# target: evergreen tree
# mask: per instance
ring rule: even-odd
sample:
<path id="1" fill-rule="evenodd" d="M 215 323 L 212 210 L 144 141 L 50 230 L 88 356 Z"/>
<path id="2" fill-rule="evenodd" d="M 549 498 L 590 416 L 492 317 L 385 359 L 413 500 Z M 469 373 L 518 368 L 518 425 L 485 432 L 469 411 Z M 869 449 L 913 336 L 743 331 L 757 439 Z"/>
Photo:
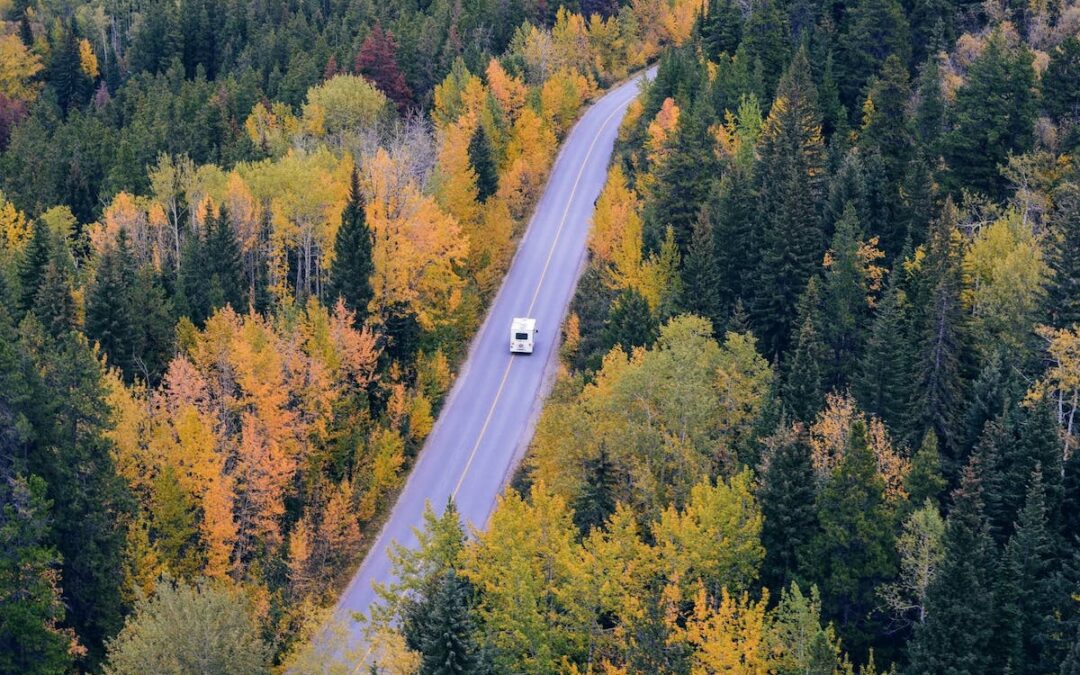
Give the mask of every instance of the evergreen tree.
<path id="1" fill-rule="evenodd" d="M 1000 167 L 1006 165 L 1010 154 L 1021 154 L 1030 148 L 1034 140 L 1034 125 L 1036 116 L 1035 81 L 1032 55 L 1026 46 L 1010 47 L 1000 29 L 996 29 L 987 40 L 986 46 L 970 67 L 966 83 L 957 90 L 955 103 L 951 109 L 952 130 L 943 139 L 946 159 L 951 170 L 946 176 L 950 187 L 957 193 L 962 187 L 978 191 L 996 199 L 1005 197 L 1006 181 L 1000 174 Z"/>
<path id="2" fill-rule="evenodd" d="M 978 441 L 987 422 L 999 418 L 1018 398 L 1023 392 L 1017 389 L 1007 369 L 1004 356 L 996 351 L 986 361 L 981 372 L 972 385 L 965 422 L 965 435 L 963 447 L 965 451 L 973 448 Z"/>
<path id="3" fill-rule="evenodd" d="M 791 335 L 796 303 L 821 259 L 824 241 L 819 218 L 824 192 L 824 148 L 821 137 L 820 115 L 805 48 L 799 50 L 778 86 L 777 98 L 763 131 L 758 183 L 761 199 L 759 241 L 761 248 L 761 263 L 757 273 L 753 314 L 765 354 L 776 355 L 785 351 Z"/>
<path id="4" fill-rule="evenodd" d="M 110 423 L 110 410 L 104 399 L 100 366 L 84 336 L 72 330 L 48 335 L 35 319 L 21 323 L 21 339 L 42 385 L 33 402 L 32 420 L 38 433 L 27 457 L 27 472 L 43 477 L 47 485 L 47 497 L 53 504 L 53 543 L 62 557 L 63 594 L 68 611 L 66 620 L 88 651 L 84 664 L 90 670 L 103 655 L 104 640 L 117 632 L 122 624 L 120 585 L 121 556 L 129 498 L 124 481 L 117 476 L 112 459 L 112 448 L 104 434 Z"/>
<path id="5" fill-rule="evenodd" d="M 234 230 L 230 222 L 226 208 L 222 205 L 217 216 L 207 218 L 207 231 L 203 257 L 205 267 L 202 271 L 205 284 L 207 277 L 209 287 L 208 296 L 211 312 L 228 305 L 239 313 L 245 312 L 249 304 L 244 277 L 241 249 Z"/>
<path id="6" fill-rule="evenodd" d="M 682 309 L 709 319 L 716 332 L 720 333 L 725 322 L 727 313 L 721 308 L 719 295 L 720 285 L 720 272 L 716 258 L 717 243 L 714 238 L 712 220 L 709 213 L 709 207 L 707 204 L 694 226 L 692 238 L 681 270 L 683 291 Z"/>
<path id="7" fill-rule="evenodd" d="M 131 296 L 131 306 L 139 309 L 136 313 L 136 328 L 139 333 L 135 343 L 141 347 L 134 364 L 137 373 L 150 385 L 155 386 L 164 374 L 174 354 L 175 331 L 172 306 L 161 283 L 159 275 L 148 265 L 136 273 L 135 283 Z"/>
<path id="8" fill-rule="evenodd" d="M 469 605 L 472 586 L 452 570 L 446 572 L 439 580 L 431 596 L 427 599 L 420 643 L 421 663 L 419 672 L 423 675 L 454 675 L 473 672 L 477 661 L 477 647 L 472 640 L 473 624 Z"/>
<path id="9" fill-rule="evenodd" d="M 822 337 L 821 330 L 819 281 L 817 277 L 812 277 L 800 302 L 799 314 L 800 322 L 794 350 L 790 352 L 788 360 L 783 363 L 783 380 L 781 388 L 781 396 L 786 407 L 797 421 L 810 424 L 823 405 L 825 390 L 825 375 L 822 371 L 822 365 L 827 359 L 827 348 Z"/>
<path id="10" fill-rule="evenodd" d="M 895 270 L 890 276 L 887 288 L 875 311 L 875 316 L 869 327 L 869 332 L 857 375 L 854 381 L 854 392 L 861 409 L 879 417 L 894 431 L 902 428 L 911 394 L 908 330 L 909 321 L 907 300 L 898 280 L 899 270 Z"/>
<path id="11" fill-rule="evenodd" d="M 941 467 L 941 462 L 936 435 L 932 430 L 926 433 L 911 462 L 911 467 L 904 479 L 904 486 L 908 493 L 908 503 L 913 507 L 923 504 L 928 500 L 935 504 L 939 504 L 944 496 L 947 483 L 942 474 Z"/>
<path id="12" fill-rule="evenodd" d="M 411 310 L 406 303 L 400 302 L 392 304 L 384 310 L 383 319 L 383 354 L 384 358 L 406 366 L 413 364 L 420 345 L 421 329 L 416 313 Z"/>
<path id="13" fill-rule="evenodd" d="M 995 597 L 998 615 L 998 629 L 994 641 L 997 662 L 1004 665 L 1007 672 L 1022 675 L 1052 672 L 1063 656 L 1055 613 L 1060 597 L 1064 594 L 1056 568 L 1054 539 L 1048 528 L 1047 507 L 1040 469 L 1036 469 L 1029 480 L 1024 508 L 1020 511 L 1015 531 L 1005 549 Z"/>
<path id="14" fill-rule="evenodd" d="M 701 22 L 701 42 L 710 60 L 718 61 L 721 54 L 734 55 L 739 45 L 742 35 L 742 14 L 740 8 L 731 0 L 709 0 L 707 11 Z"/>
<path id="15" fill-rule="evenodd" d="M 923 152 L 930 157 L 937 157 L 938 145 L 945 122 L 945 103 L 942 89 L 940 68 L 937 56 L 933 55 L 924 62 L 920 72 L 918 86 L 918 103 L 915 110 L 913 124 L 914 132 Z"/>
<path id="16" fill-rule="evenodd" d="M 865 221 L 869 215 L 865 169 L 863 162 L 864 151 L 858 148 L 852 148 L 844 156 L 830 178 L 827 197 L 824 207 L 824 223 L 826 231 L 834 234 L 836 226 L 843 216 L 846 206 L 850 203 L 854 206 L 859 219 Z"/>
<path id="17" fill-rule="evenodd" d="M 66 610 L 54 577 L 61 560 L 57 551 L 50 543 L 49 505 L 44 481 L 35 475 L 28 478 L 7 475 L 6 466 L 0 469 L 0 498 L 0 599 L 0 672 L 34 675 L 69 672 L 71 668 L 71 637 L 56 628 L 64 619 Z"/>
<path id="18" fill-rule="evenodd" d="M 1074 35 L 1067 38 L 1050 53 L 1050 60 L 1040 82 L 1043 96 L 1043 104 L 1047 112 L 1055 119 L 1066 124 L 1074 124 L 1080 117 L 1080 38 Z"/>
<path id="19" fill-rule="evenodd" d="M 659 245 L 664 229 L 673 228 L 680 253 L 685 253 L 689 246 L 694 226 L 700 216 L 701 208 L 709 196 L 718 167 L 714 147 L 715 141 L 709 129 L 708 109 L 704 100 L 700 100 L 680 114 L 668 156 L 656 170 L 657 185 L 648 224 L 647 243 Z"/>
<path id="20" fill-rule="evenodd" d="M 1042 488 L 1052 527 L 1058 528 L 1060 523 L 1057 517 L 1063 498 L 1061 451 L 1052 414 L 1044 404 L 1031 409 L 1012 404 L 1001 419 L 987 423 L 976 450 L 979 460 L 980 479 L 983 486 L 985 512 L 993 535 L 1002 546 L 1013 533 L 1014 527 L 1025 500 L 1025 487 L 1032 473 L 1038 468 L 1042 473 Z"/>
<path id="21" fill-rule="evenodd" d="M 1080 322 L 1080 185 L 1067 183 L 1060 188 L 1055 196 L 1055 206 L 1050 223 L 1052 245 L 1050 259 L 1054 274 L 1050 281 L 1047 299 L 1051 324 L 1058 328 L 1067 328 Z"/>
<path id="22" fill-rule="evenodd" d="M 969 466 L 964 472 L 960 487 L 954 494 L 954 506 L 947 519 L 945 539 L 945 554 L 927 591 L 926 620 L 915 628 L 914 636 L 908 644 L 909 664 L 905 672 L 914 675 L 929 673 L 954 673 L 958 675 L 978 675 L 994 671 L 992 657 L 994 614 L 993 590 L 997 564 L 994 545 L 989 533 L 989 526 L 982 512 L 981 488 L 973 468 Z"/>
<path id="23" fill-rule="evenodd" d="M 812 468 L 810 449 L 803 436 L 781 431 L 778 444 L 771 450 L 758 494 L 758 498 L 764 520 L 760 538 L 765 549 L 765 558 L 762 565 L 762 581 L 769 589 L 783 588 L 802 575 L 798 554 L 815 535 L 818 523 L 815 508 L 815 479 Z"/>
<path id="24" fill-rule="evenodd" d="M 177 293 L 174 303 L 178 316 L 186 316 L 197 326 L 201 326 L 211 314 L 213 306 L 211 301 L 209 284 L 206 283 L 206 275 L 208 268 L 206 246 L 200 233 L 196 231 L 189 234 L 184 241 L 182 248 Z"/>
<path id="25" fill-rule="evenodd" d="M 744 47 L 748 63 L 760 62 L 764 90 L 759 93 L 760 100 L 771 100 L 774 88 L 783 73 L 791 52 L 790 29 L 786 15 L 774 0 L 758 0 L 750 5 L 750 12 L 744 28 L 740 49 Z"/>
<path id="26" fill-rule="evenodd" d="M 899 252 L 904 243 L 907 225 L 901 205 L 902 188 L 911 158 L 914 139 L 906 111 L 911 94 L 907 68 L 894 53 L 886 59 L 879 78 L 872 82 L 864 109 L 864 122 L 859 144 L 876 150 L 883 163 L 885 202 L 892 208 L 886 208 L 884 222 L 872 222 L 872 233 L 879 236 L 880 246 L 890 260 Z"/>
<path id="27" fill-rule="evenodd" d="M 840 42 L 843 68 L 840 84 L 842 99 L 849 109 L 858 109 L 861 105 L 866 86 L 872 77 L 879 73 L 888 56 L 895 56 L 900 67 L 906 69 L 911 57 L 909 25 L 903 9 L 897 0 L 856 0 L 841 25 L 845 25 L 843 38 Z"/>
<path id="28" fill-rule="evenodd" d="M 932 169 L 920 148 L 909 165 L 905 179 L 903 199 L 903 208 L 906 215 L 905 246 L 922 244 L 928 234 L 933 218 L 936 187 Z M 902 255 L 898 259 L 906 257 Z"/>
<path id="29" fill-rule="evenodd" d="M 750 172 L 736 165 L 723 176 L 716 186 L 707 210 L 713 224 L 715 251 L 715 266 L 719 276 L 717 294 L 718 305 L 724 312 L 731 312 L 735 305 L 752 297 L 753 287 L 749 277 L 756 268 L 756 257 L 760 254 L 754 242 L 753 229 L 757 202 Z"/>
<path id="30" fill-rule="evenodd" d="M 373 241 L 371 232 L 366 220 L 366 209 L 364 199 L 360 190 L 358 174 L 354 171 L 351 177 L 349 199 L 342 214 L 342 221 L 335 240 L 335 256 L 330 272 L 330 299 L 341 297 L 348 308 L 355 312 L 357 325 L 362 324 L 368 314 L 368 307 L 373 295 L 371 277 L 374 272 L 374 264 L 372 258 Z"/>
<path id="31" fill-rule="evenodd" d="M 492 154 L 492 148 L 484 123 L 478 123 L 471 137 L 468 149 L 469 162 L 476 174 L 477 198 L 479 202 L 483 203 L 498 190 L 498 173 Z"/>
<path id="32" fill-rule="evenodd" d="M 884 481 L 878 471 L 875 457 L 868 444 L 866 424 L 856 420 L 852 423 L 849 440 L 839 464 L 820 491 L 816 503 L 818 531 L 802 552 L 802 559 L 812 578 L 822 590 L 823 604 L 829 617 L 834 620 L 844 643 L 855 653 L 862 653 L 873 643 L 878 620 L 871 615 L 877 604 L 876 587 L 896 574 L 897 566 L 893 529 L 894 515 L 885 498 Z"/>
<path id="33" fill-rule="evenodd" d="M 964 290 L 963 272 L 955 232 L 958 213 L 949 202 L 932 228 L 919 282 L 925 302 L 918 317 L 913 370 L 914 391 L 909 409 L 910 429 L 909 438 L 920 438 L 929 429 L 933 429 L 942 445 L 946 474 L 955 476 L 963 461 L 959 455 L 962 439 L 960 428 L 960 408 L 965 399 L 965 311 L 960 297 Z"/>
<path id="34" fill-rule="evenodd" d="M 172 467 L 167 467 L 154 479 L 151 512 L 156 536 L 155 541 L 161 560 L 169 572 L 178 579 L 191 580 L 196 578 L 200 569 L 199 527 L 197 511 L 198 506 L 192 495 L 188 494 L 180 484 Z"/>
<path id="35" fill-rule="evenodd" d="M 588 534 L 591 529 L 603 527 L 608 519 L 615 510 L 616 504 L 616 487 L 619 480 L 618 467 L 612 462 L 605 446 L 601 444 L 598 455 L 585 461 L 583 467 L 584 481 L 573 502 L 574 522 L 583 534 Z"/>
<path id="36" fill-rule="evenodd" d="M 613 304 L 604 325 L 604 342 L 608 350 L 618 344 L 628 353 L 635 347 L 647 347 L 655 341 L 659 334 L 659 326 L 649 307 L 647 300 L 635 289 L 627 288 L 618 297 Z"/>
<path id="37" fill-rule="evenodd" d="M 32 310 L 46 331 L 56 339 L 78 328 L 78 318 L 77 309 L 73 295 L 73 284 L 65 261 L 56 256 L 46 267 L 44 278 L 38 290 Z"/>
<path id="38" fill-rule="evenodd" d="M 826 379 L 827 389 L 842 389 L 848 385 L 862 350 L 861 340 L 868 313 L 867 298 L 869 287 L 866 269 L 860 257 L 861 241 L 858 217 L 853 204 L 848 202 L 834 234 L 829 255 L 830 265 L 826 272 L 823 297 L 822 314 L 823 339 L 828 351 Z"/>
<path id="39" fill-rule="evenodd" d="M 58 105 L 66 113 L 71 108 L 81 106 L 89 97 L 92 84 L 82 69 L 79 48 L 79 42 L 73 26 L 67 25 L 61 29 L 58 43 L 53 45 L 48 68 L 48 81 L 55 92 Z"/>
<path id="40" fill-rule="evenodd" d="M 100 258 L 93 285 L 86 303 L 86 335 L 92 341 L 97 343 L 108 357 L 111 364 L 120 368 L 127 381 L 131 381 L 136 371 L 136 359 L 140 351 L 140 336 L 136 326 L 135 314 L 142 310 L 132 305 L 135 280 L 132 260 L 125 229 L 118 233 L 115 245 L 108 245 Z"/>
<path id="41" fill-rule="evenodd" d="M 19 309 L 24 312 L 31 309 L 37 296 L 38 290 L 45 277 L 45 272 L 53 256 L 53 247 L 52 237 L 47 225 L 39 219 L 33 222 L 32 236 L 26 247 L 18 268 L 19 275 L 19 287 L 21 291 Z"/>

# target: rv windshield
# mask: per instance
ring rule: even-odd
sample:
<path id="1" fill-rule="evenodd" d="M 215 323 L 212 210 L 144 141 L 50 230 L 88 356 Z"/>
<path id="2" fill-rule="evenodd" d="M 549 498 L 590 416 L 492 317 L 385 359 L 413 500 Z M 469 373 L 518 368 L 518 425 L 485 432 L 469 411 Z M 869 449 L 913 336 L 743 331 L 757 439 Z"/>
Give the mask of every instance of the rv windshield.
<path id="1" fill-rule="evenodd" d="M 528 340 L 528 334 L 523 332 L 519 332 L 515 333 L 515 340 L 518 340 L 523 341 Z"/>

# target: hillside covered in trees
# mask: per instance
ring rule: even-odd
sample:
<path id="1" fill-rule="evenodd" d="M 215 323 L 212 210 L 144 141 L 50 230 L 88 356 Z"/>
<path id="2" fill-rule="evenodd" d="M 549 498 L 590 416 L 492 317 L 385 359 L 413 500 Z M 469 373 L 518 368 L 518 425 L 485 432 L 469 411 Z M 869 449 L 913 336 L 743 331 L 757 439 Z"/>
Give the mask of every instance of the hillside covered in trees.
<path id="1" fill-rule="evenodd" d="M 564 134 L 591 96 L 691 36 L 696 4 L 663 0 L 553 4 L 532 0 L 449 2 L 127 0 L 0 0 L 0 673 L 263 672 L 295 663 L 375 532 L 431 426 L 458 362 L 503 274 Z"/>
<path id="2" fill-rule="evenodd" d="M 452 508 L 431 511 L 419 552 L 399 551 L 400 584 L 384 590 L 385 605 L 372 624 L 398 641 L 385 667 L 393 672 L 809 673 L 998 674 L 1080 673 L 1080 465 L 1076 417 L 1080 383 L 1080 7 L 1066 2 L 996 2 L 708 0 L 696 18 L 690 40 L 661 54 L 658 73 L 625 118 L 614 163 L 595 212 L 589 261 L 564 329 L 563 370 L 524 464 L 485 532 L 462 532 Z"/>

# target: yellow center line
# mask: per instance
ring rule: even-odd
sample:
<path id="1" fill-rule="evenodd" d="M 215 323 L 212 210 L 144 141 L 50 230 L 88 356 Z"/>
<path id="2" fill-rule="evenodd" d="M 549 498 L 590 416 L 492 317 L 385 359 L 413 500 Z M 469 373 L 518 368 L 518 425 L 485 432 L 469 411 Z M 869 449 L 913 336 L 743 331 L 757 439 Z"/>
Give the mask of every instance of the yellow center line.
<path id="1" fill-rule="evenodd" d="M 469 470 L 496 409 L 496 407 L 515 360 L 511 359 L 508 364 L 504 372 L 494 399 L 488 412 L 483 425 L 476 440 L 463 471 L 451 495 L 452 499 L 455 498 Z"/>
<path id="2" fill-rule="evenodd" d="M 588 149 L 585 157 L 582 163 L 563 212 L 561 220 L 534 293 L 525 316 L 531 316 L 535 304 L 551 261 L 567 219 L 569 210 L 572 204 L 585 169 L 597 142 L 608 124 L 614 116 L 620 112 L 621 107 L 617 106 L 601 125 Z"/>

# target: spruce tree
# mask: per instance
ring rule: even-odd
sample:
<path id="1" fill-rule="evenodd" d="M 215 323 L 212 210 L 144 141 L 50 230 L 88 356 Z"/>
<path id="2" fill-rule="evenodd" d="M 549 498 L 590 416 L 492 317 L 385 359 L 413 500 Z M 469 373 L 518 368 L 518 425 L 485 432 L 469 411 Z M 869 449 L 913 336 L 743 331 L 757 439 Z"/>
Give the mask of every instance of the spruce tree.
<path id="1" fill-rule="evenodd" d="M 134 286 L 131 297 L 131 306 L 140 309 L 136 314 L 136 328 L 139 332 L 134 344 L 139 346 L 135 367 L 138 373 L 150 386 L 155 386 L 164 374 L 174 354 L 174 344 L 176 337 L 173 309 L 158 274 L 151 267 L 147 266 L 137 272 Z"/>
<path id="2" fill-rule="evenodd" d="M 1036 468 L 1028 482 L 1025 504 L 1018 517 L 1016 528 L 1005 549 L 995 597 L 997 607 L 998 627 L 994 642 L 997 659 L 1010 674 L 1023 675 L 1052 672 L 1064 655 L 1055 613 L 1060 597 L 1066 593 L 1061 586 L 1055 558 L 1057 546 L 1049 529 L 1046 498 L 1043 487 L 1041 468 Z"/>
<path id="3" fill-rule="evenodd" d="M 498 173 L 492 154 L 492 148 L 484 123 L 478 123 L 471 137 L 468 149 L 469 162 L 476 174 L 477 200 L 483 203 L 498 190 Z"/>
<path id="4" fill-rule="evenodd" d="M 942 88 L 940 67 L 936 54 L 926 60 L 921 69 L 918 82 L 918 103 L 915 110 L 913 124 L 915 136 L 919 143 L 921 151 L 930 157 L 936 157 L 939 142 L 945 122 L 945 102 Z"/>
<path id="5" fill-rule="evenodd" d="M 912 154 L 914 139 L 907 113 L 907 108 L 911 93 L 907 68 L 894 53 L 886 59 L 879 78 L 872 83 L 864 110 L 864 122 L 860 142 L 863 147 L 875 149 L 881 160 L 884 174 L 882 188 L 885 208 L 880 218 L 869 221 L 872 228 L 868 233 L 878 235 L 880 247 L 890 260 L 898 254 L 904 243 L 907 228 L 906 215 L 901 205 L 902 189 Z"/>
<path id="6" fill-rule="evenodd" d="M 19 303 L 19 309 L 24 312 L 32 309 L 39 287 L 45 278 L 45 271 L 53 256 L 54 247 L 51 234 L 46 224 L 39 219 L 34 221 L 32 228 L 32 236 L 26 247 L 18 266 L 19 288 L 21 292 Z"/>
<path id="7" fill-rule="evenodd" d="M 906 68 L 911 56 L 909 25 L 903 9 L 897 0 L 856 0 L 842 23 L 844 31 L 840 45 L 842 49 L 841 54 L 842 75 L 839 79 L 843 103 L 853 110 L 861 108 L 866 85 L 881 69 L 883 64 L 890 55 L 897 57 L 900 66 Z"/>
<path id="8" fill-rule="evenodd" d="M 734 55 L 741 41 L 743 20 L 740 7 L 730 0 L 709 0 L 707 11 L 701 22 L 700 32 L 702 45 L 710 60 L 718 61 L 721 54 Z"/>
<path id="9" fill-rule="evenodd" d="M 50 515 L 45 482 L 37 475 L 26 478 L 9 474 L 7 466 L 0 469 L 0 564 L 0 596 L 7 600 L 0 603 L 0 672 L 34 675 L 69 672 L 71 668 L 71 638 L 53 627 L 65 619 L 65 607 L 54 575 L 61 562 L 57 550 L 50 543 Z"/>
<path id="10" fill-rule="evenodd" d="M 470 584 L 451 569 L 439 579 L 432 595 L 428 598 L 422 636 L 420 642 L 421 662 L 419 672 L 423 675 L 456 675 L 472 672 L 477 660 L 477 647 L 474 643 L 472 633 L 474 629 L 469 604 L 471 589 Z"/>
<path id="11" fill-rule="evenodd" d="M 805 47 L 796 55 L 777 88 L 777 100 L 763 130 L 758 183 L 761 201 L 758 242 L 762 248 L 760 265 L 755 278 L 754 319 L 766 354 L 777 356 L 787 348 L 796 316 L 796 304 L 808 281 L 820 262 L 825 247 L 820 218 L 824 189 L 825 160 L 816 95 Z"/>
<path id="12" fill-rule="evenodd" d="M 692 238 L 681 271 L 683 290 L 682 309 L 709 319 L 717 333 L 721 332 L 727 317 L 720 304 L 720 271 L 716 258 L 717 245 L 714 238 L 713 224 L 707 204 L 694 226 Z"/>
<path id="13" fill-rule="evenodd" d="M 908 494 L 908 502 L 913 509 L 929 500 L 935 504 L 940 504 L 947 484 L 941 470 L 941 462 L 936 435 L 931 429 L 925 435 L 919 447 L 911 461 L 911 467 L 904 479 L 904 486 Z"/>
<path id="14" fill-rule="evenodd" d="M 208 277 L 209 289 L 209 297 L 211 312 L 228 305 L 239 313 L 246 312 L 249 303 L 244 277 L 242 256 L 240 246 L 228 216 L 226 208 L 222 205 L 216 217 L 208 217 L 206 241 L 204 247 L 203 259 L 206 266 L 202 273 Z"/>
<path id="15" fill-rule="evenodd" d="M 981 488 L 973 468 L 969 466 L 964 471 L 960 487 L 954 494 L 954 506 L 947 519 L 945 539 L 945 554 L 928 588 L 926 604 L 926 620 L 915 628 L 914 636 L 908 644 L 909 663 L 904 672 L 913 675 L 932 673 L 954 673 L 958 675 L 978 675 L 993 671 L 992 651 L 995 615 L 993 592 L 997 566 L 996 552 L 982 508 Z"/>
<path id="16" fill-rule="evenodd" d="M 1041 86 L 1044 107 L 1053 118 L 1067 124 L 1074 124 L 1080 117 L 1080 38 L 1074 35 L 1067 38 L 1051 52 L 1049 63 L 1042 77 Z"/>
<path id="17" fill-rule="evenodd" d="M 804 437 L 793 432 L 781 431 L 773 438 L 777 443 L 771 450 L 758 494 L 758 498 L 763 517 L 761 540 L 765 550 L 765 558 L 762 564 L 762 582 L 771 589 L 786 588 L 792 581 L 803 577 L 798 554 L 815 535 L 817 524 L 815 505 L 815 490 L 816 482 L 811 462 L 811 451 Z"/>
<path id="18" fill-rule="evenodd" d="M 873 453 L 868 444 L 866 424 L 860 420 L 851 424 L 850 435 L 840 462 L 819 492 L 816 501 L 818 531 L 802 552 L 802 560 L 812 578 L 822 591 L 823 605 L 850 650 L 861 654 L 873 643 L 878 627 L 872 612 L 877 605 L 876 587 L 896 574 L 898 564 L 894 543 L 892 510 L 885 497 L 885 485 Z"/>
<path id="19" fill-rule="evenodd" d="M 964 290 L 964 279 L 960 253 L 954 238 L 958 213 L 951 204 L 947 204 L 932 230 L 919 282 L 925 304 L 919 308 L 921 316 L 917 318 L 913 367 L 914 390 L 909 409 L 910 429 L 909 438 L 920 438 L 929 429 L 933 429 L 941 442 L 947 475 L 955 476 L 964 460 L 959 455 L 962 444 L 960 419 L 961 407 L 965 400 L 965 350 L 966 316 L 961 297 Z"/>
<path id="20" fill-rule="evenodd" d="M 420 346 L 421 328 L 416 314 L 405 302 L 398 302 L 392 304 L 384 310 L 382 319 L 383 325 L 383 357 L 404 366 L 410 366 L 414 363 L 416 354 Z"/>
<path id="21" fill-rule="evenodd" d="M 852 148 L 844 156 L 832 174 L 828 186 L 828 192 L 824 207 L 823 216 L 824 230 L 830 234 L 834 233 L 837 224 L 843 216 L 846 206 L 850 203 L 854 206 L 858 217 L 865 221 L 869 215 L 869 209 L 863 160 L 864 151 L 859 148 Z"/>
<path id="22" fill-rule="evenodd" d="M 73 295 L 74 288 L 66 262 L 55 255 L 46 268 L 44 278 L 38 290 L 32 310 L 43 327 L 53 338 L 58 338 L 78 329 L 78 312 Z"/>
<path id="23" fill-rule="evenodd" d="M 744 29 L 740 49 L 744 48 L 749 63 L 760 62 L 763 91 L 758 93 L 761 100 L 771 100 L 774 88 L 781 77 L 791 53 L 790 28 L 786 14 L 775 0 L 759 0 L 751 5 Z"/>
<path id="24" fill-rule="evenodd" d="M 188 234 L 183 243 L 181 250 L 181 259 L 176 297 L 174 303 L 178 316 L 186 316 L 197 326 L 201 326 L 211 314 L 213 308 L 207 276 L 208 265 L 206 247 L 200 232 L 196 231 Z"/>
<path id="25" fill-rule="evenodd" d="M 1034 141 L 1034 125 L 1037 113 L 1033 56 L 1024 44 L 1011 48 L 1000 28 L 995 30 L 988 39 L 984 49 L 971 65 L 966 82 L 957 90 L 955 103 L 951 108 L 952 130 L 943 138 L 946 159 L 951 170 L 946 176 L 950 188 L 957 193 L 963 188 L 978 191 L 994 199 L 1004 199 L 1007 185 L 998 168 L 1007 165 L 1009 154 L 1021 154 L 1027 151 Z"/>
<path id="26" fill-rule="evenodd" d="M 616 485 L 619 479 L 617 468 L 610 457 L 605 446 L 602 444 L 596 457 L 585 460 L 583 467 L 584 481 L 578 493 L 573 499 L 574 522 L 582 533 L 587 535 L 592 528 L 602 528 L 616 508 Z"/>
<path id="27" fill-rule="evenodd" d="M 754 240 L 753 226 L 757 212 L 757 203 L 750 171 L 736 165 L 717 182 L 707 211 L 713 223 L 716 267 L 719 276 L 717 304 L 726 312 L 731 312 L 735 305 L 752 297 L 753 289 L 751 277 L 757 266 L 757 257 L 760 252 Z"/>
<path id="28" fill-rule="evenodd" d="M 93 670 L 104 652 L 104 641 L 118 632 L 123 620 L 120 587 L 121 556 L 130 501 L 125 482 L 118 476 L 113 464 L 111 443 L 104 435 L 112 423 L 101 380 L 101 367 L 84 336 L 75 330 L 47 334 L 39 322 L 32 320 L 21 323 L 21 339 L 42 385 L 33 402 L 32 418 L 37 421 L 35 443 L 27 454 L 27 472 L 43 477 L 47 485 L 47 497 L 53 504 L 53 543 L 61 555 L 64 598 L 68 611 L 66 620 L 89 652 L 80 665 Z M 63 288 L 70 298 L 70 288 Z"/>
<path id="29" fill-rule="evenodd" d="M 111 364 L 120 368 L 129 383 L 137 371 L 135 362 L 139 352 L 139 332 L 136 327 L 135 313 L 143 310 L 132 305 L 133 286 L 135 282 L 133 264 L 125 230 L 121 230 L 117 236 L 115 244 L 108 245 L 101 256 L 93 285 L 87 298 L 85 331 L 88 338 L 97 343 L 108 357 Z"/>
<path id="30" fill-rule="evenodd" d="M 368 307 L 373 295 L 371 277 L 374 272 L 372 234 L 366 220 L 366 206 L 360 187 L 358 173 L 354 170 L 351 176 L 349 198 L 342 215 L 342 221 L 335 240 L 334 250 L 335 256 L 330 272 L 330 298 L 332 303 L 338 297 L 342 298 L 347 308 L 355 312 L 357 325 L 361 325 L 368 315 Z"/>
<path id="31" fill-rule="evenodd" d="M 894 54 L 886 58 L 879 77 L 872 82 L 863 109 L 864 113 L 863 126 L 859 141 L 862 146 L 875 146 L 885 160 L 887 177 L 892 186 L 898 185 L 911 155 L 913 135 L 906 111 L 911 92 L 907 69 L 898 57 Z"/>
<path id="32" fill-rule="evenodd" d="M 708 107 L 702 97 L 680 114 L 667 158 L 656 170 L 657 185 L 648 224 L 647 242 L 659 246 L 664 230 L 669 227 L 673 229 L 680 253 L 685 253 L 689 246 L 694 225 L 699 218 L 702 206 L 708 198 L 718 170 L 718 164 L 714 150 L 715 140 L 709 129 L 710 120 Z"/>
<path id="33" fill-rule="evenodd" d="M 659 334 L 659 326 L 646 300 L 636 289 L 627 288 L 618 297 L 613 304 L 604 325 L 604 336 L 605 352 L 619 344 L 628 354 L 634 347 L 646 347 L 652 344 Z"/>
<path id="34" fill-rule="evenodd" d="M 1047 301 L 1051 324 L 1058 328 L 1068 328 L 1080 322 L 1080 185 L 1066 182 L 1055 195 L 1055 206 L 1050 222 L 1052 243 L 1050 261 L 1054 274 L 1050 281 Z"/>
<path id="35" fill-rule="evenodd" d="M 813 277 L 808 284 L 806 291 L 800 301 L 799 313 L 800 321 L 794 347 L 788 354 L 787 361 L 781 362 L 783 377 L 780 393 L 784 404 L 795 420 L 810 424 L 824 404 L 825 376 L 821 365 L 827 362 L 827 349 L 821 333 L 820 295 L 818 277 Z"/>
<path id="36" fill-rule="evenodd" d="M 907 300 L 898 280 L 900 270 L 894 270 L 890 276 L 885 293 L 875 309 L 875 315 L 870 325 L 865 347 L 853 385 L 854 393 L 861 409 L 879 417 L 894 431 L 901 429 L 906 417 L 907 404 L 910 399 L 910 362 L 911 358 L 908 336 L 909 321 Z"/>
<path id="37" fill-rule="evenodd" d="M 830 264 L 825 274 L 821 322 L 824 342 L 828 351 L 828 358 L 825 384 L 827 389 L 842 389 L 848 386 L 862 350 L 863 331 L 868 319 L 867 297 L 869 290 L 869 282 L 864 264 L 860 257 L 862 244 L 859 224 L 854 205 L 848 202 L 834 234 L 829 255 Z"/>

